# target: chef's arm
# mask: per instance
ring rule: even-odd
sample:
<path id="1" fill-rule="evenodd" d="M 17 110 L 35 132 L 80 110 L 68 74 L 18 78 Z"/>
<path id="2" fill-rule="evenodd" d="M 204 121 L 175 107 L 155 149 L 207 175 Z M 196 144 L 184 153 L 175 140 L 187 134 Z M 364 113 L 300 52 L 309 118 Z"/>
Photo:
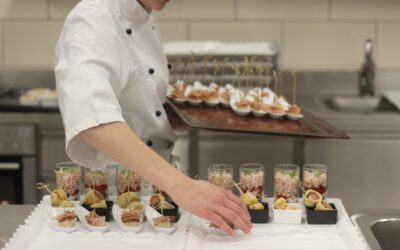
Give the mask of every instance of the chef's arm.
<path id="1" fill-rule="evenodd" d="M 186 176 L 181 172 L 176 169 L 142 142 L 132 130 L 124 122 L 113 122 L 90 128 L 84 131 L 79 134 L 80 138 L 121 164 L 131 169 L 159 188 L 167 192 L 181 207 L 190 212 L 206 219 L 210 221 L 230 234 L 234 236 L 234 232 L 223 219 L 233 223 L 245 233 L 250 231 L 251 225 L 248 212 L 245 206 L 238 197 L 229 192 L 206 181 L 194 180 Z"/>

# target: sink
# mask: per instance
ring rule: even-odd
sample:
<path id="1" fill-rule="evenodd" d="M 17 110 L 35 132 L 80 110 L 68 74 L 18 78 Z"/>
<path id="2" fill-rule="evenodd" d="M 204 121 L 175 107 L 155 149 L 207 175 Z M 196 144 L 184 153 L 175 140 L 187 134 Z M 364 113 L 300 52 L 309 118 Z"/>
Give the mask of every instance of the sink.
<path id="1" fill-rule="evenodd" d="M 382 219 L 375 222 L 371 225 L 371 229 L 375 237 L 379 243 L 379 244 L 383 250 L 396 250 L 400 249 L 400 219 L 398 218 L 390 218 L 388 219 Z"/>
<path id="2" fill-rule="evenodd" d="M 351 96 L 333 96 L 325 99 L 325 106 L 334 111 L 360 113 L 385 112 L 393 112 L 398 110 L 394 105 L 385 98 L 378 96 L 369 97 Z"/>
<path id="3" fill-rule="evenodd" d="M 370 210 L 351 216 L 353 223 L 357 225 L 372 250 L 400 250 L 400 210 Z"/>

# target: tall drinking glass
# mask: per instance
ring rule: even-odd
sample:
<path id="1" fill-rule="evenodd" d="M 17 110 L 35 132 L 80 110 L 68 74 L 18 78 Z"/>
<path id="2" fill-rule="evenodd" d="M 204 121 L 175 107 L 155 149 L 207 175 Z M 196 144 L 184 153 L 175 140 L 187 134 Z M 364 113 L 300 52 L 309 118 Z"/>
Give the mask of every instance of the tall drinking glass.
<path id="1" fill-rule="evenodd" d="M 213 164 L 208 167 L 208 180 L 212 183 L 216 185 L 224 188 L 227 190 L 232 190 L 233 182 L 233 168 L 231 165 L 227 164 Z"/>
<path id="2" fill-rule="evenodd" d="M 96 170 L 92 170 L 88 168 L 83 168 L 83 170 L 84 174 L 83 179 L 85 190 L 85 194 L 92 189 L 93 190 L 100 192 L 107 201 L 108 195 L 108 168 L 104 167 Z"/>
<path id="3" fill-rule="evenodd" d="M 55 171 L 57 188 L 63 189 L 65 192 L 67 196 L 68 200 L 78 200 L 80 191 L 80 187 L 81 171 L 80 166 L 72 162 L 61 162 L 63 163 L 58 163 L 57 162 Z"/>
<path id="4" fill-rule="evenodd" d="M 141 178 L 140 176 L 129 169 L 124 167 L 120 165 L 117 165 L 117 172 L 116 183 L 118 195 L 121 195 L 122 193 L 129 192 L 136 192 L 139 196 L 139 194 L 141 190 Z"/>
<path id="5" fill-rule="evenodd" d="M 281 198 L 285 198 L 289 202 L 298 202 L 299 191 L 300 185 L 300 170 L 299 166 L 292 164 L 277 164 L 274 169 L 274 193 L 275 199 Z"/>
<path id="6" fill-rule="evenodd" d="M 310 189 L 314 190 L 320 193 L 323 197 L 325 200 L 327 193 L 327 181 L 328 177 L 327 174 L 328 168 L 326 165 L 320 164 L 308 164 L 304 166 L 303 175 L 304 188 L 306 192 L 309 188 Z"/>
<path id="7" fill-rule="evenodd" d="M 241 165 L 239 169 L 240 173 L 240 185 L 242 192 L 246 193 L 247 192 L 251 192 L 257 196 L 257 197 L 261 197 L 264 193 L 264 167 L 262 164 L 254 163 L 246 163 Z"/>

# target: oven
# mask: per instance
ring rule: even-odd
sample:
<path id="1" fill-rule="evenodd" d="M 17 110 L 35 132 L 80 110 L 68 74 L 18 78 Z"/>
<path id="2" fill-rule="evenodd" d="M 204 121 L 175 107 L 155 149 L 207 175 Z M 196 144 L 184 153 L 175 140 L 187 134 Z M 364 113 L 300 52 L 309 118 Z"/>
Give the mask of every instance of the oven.
<path id="1" fill-rule="evenodd" d="M 38 200 L 38 193 L 35 187 L 35 185 L 38 179 L 37 168 L 37 130 L 35 125 L 19 124 L 2 124 L 0 127 L 0 203 L 21 204 L 36 204 Z"/>

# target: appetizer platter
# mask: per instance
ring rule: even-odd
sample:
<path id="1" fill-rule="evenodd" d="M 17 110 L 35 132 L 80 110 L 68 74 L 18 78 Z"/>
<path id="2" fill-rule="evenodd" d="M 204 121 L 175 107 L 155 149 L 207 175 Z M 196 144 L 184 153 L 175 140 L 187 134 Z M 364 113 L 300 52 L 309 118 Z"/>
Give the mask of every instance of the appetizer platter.
<path id="1" fill-rule="evenodd" d="M 231 82 L 217 82 L 217 73 L 223 74 L 223 64 L 214 59 L 214 69 L 210 80 L 206 76 L 209 66 L 204 66 L 205 70 L 204 77 L 194 74 L 196 64 L 210 65 L 210 56 L 206 56 L 203 62 L 195 61 L 193 54 L 186 63 L 178 58 L 173 67 L 183 64 L 181 75 L 177 75 L 171 79 L 167 94 L 167 102 L 179 117 L 188 125 L 195 128 L 234 132 L 268 134 L 324 138 L 350 138 L 344 133 L 302 109 L 296 104 L 297 75 L 295 71 L 291 72 L 292 86 L 291 101 L 283 95 L 283 72 L 274 70 L 270 66 L 255 62 L 254 58 L 244 57 L 243 63 L 234 63 L 231 67 L 235 73 Z"/>
<path id="2" fill-rule="evenodd" d="M 185 249 L 220 249 L 221 243 L 229 249 L 243 249 L 243 246 L 252 247 L 268 242 L 268 246 L 276 246 L 280 244 L 291 249 L 304 240 L 312 239 L 313 244 L 307 245 L 307 249 L 318 249 L 316 245 L 333 244 L 331 249 L 347 250 L 358 249 L 367 249 L 356 228 L 352 225 L 340 200 L 328 198 L 324 189 L 325 196 L 319 192 L 319 186 L 315 185 L 305 190 L 306 184 L 301 185 L 298 168 L 289 164 L 278 164 L 275 169 L 275 188 L 274 197 L 268 197 L 264 194 L 265 180 L 264 176 L 269 174 L 260 163 L 247 163 L 240 166 L 239 181 L 235 181 L 232 166 L 225 164 L 214 164 L 210 166 L 210 182 L 233 191 L 237 189 L 240 198 L 248 208 L 253 226 L 252 232 L 248 235 L 235 228 L 236 237 L 229 241 L 225 232 L 201 218 L 191 215 L 180 209 L 166 193 L 154 186 L 152 195 L 144 197 L 137 188 L 130 190 L 138 177 L 128 169 L 124 169 L 124 178 L 115 179 L 115 186 L 127 187 L 114 190 L 115 194 L 109 189 L 110 183 L 102 183 L 108 185 L 105 191 L 109 200 L 113 200 L 112 211 L 109 221 L 100 212 L 106 202 L 106 198 L 89 184 L 86 192 L 82 187 L 80 200 L 69 200 L 65 189 L 72 190 L 68 184 L 50 191 L 47 184 L 39 183 L 37 188 L 47 190 L 49 195 L 44 196 L 42 201 L 6 245 L 6 250 L 23 249 L 43 250 L 48 243 L 48 239 L 56 238 L 60 249 L 70 249 L 72 245 L 78 247 L 90 240 L 94 246 L 100 248 L 113 242 L 121 249 L 148 249 L 150 241 L 153 249 L 167 248 L 180 250 Z M 313 165 L 303 169 L 306 171 L 318 169 L 328 178 L 327 166 Z M 304 192 L 303 199 L 299 197 L 293 186 Z M 83 207 L 84 202 L 98 205 L 87 208 Z M 287 179 L 279 174 L 287 175 L 292 179 Z M 83 177 L 81 186 L 85 186 Z M 322 229 L 320 224 L 326 224 Z"/>

